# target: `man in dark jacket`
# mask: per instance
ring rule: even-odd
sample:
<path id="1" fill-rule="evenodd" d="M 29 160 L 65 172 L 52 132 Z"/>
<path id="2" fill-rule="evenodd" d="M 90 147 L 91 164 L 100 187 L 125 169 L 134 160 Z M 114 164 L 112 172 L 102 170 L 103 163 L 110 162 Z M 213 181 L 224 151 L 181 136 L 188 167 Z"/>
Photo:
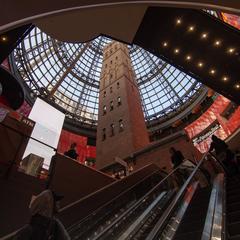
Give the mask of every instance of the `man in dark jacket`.
<path id="1" fill-rule="evenodd" d="M 71 158 L 76 160 L 78 156 L 77 151 L 76 153 L 76 148 L 77 144 L 75 142 L 73 143 L 72 143 L 69 150 L 64 153 L 64 155 L 65 155 Z"/>
<path id="2" fill-rule="evenodd" d="M 174 168 L 178 167 L 183 161 L 184 159 L 183 153 L 182 155 L 181 151 L 177 150 L 173 147 L 171 147 L 169 151 L 171 155 L 171 160 Z"/>

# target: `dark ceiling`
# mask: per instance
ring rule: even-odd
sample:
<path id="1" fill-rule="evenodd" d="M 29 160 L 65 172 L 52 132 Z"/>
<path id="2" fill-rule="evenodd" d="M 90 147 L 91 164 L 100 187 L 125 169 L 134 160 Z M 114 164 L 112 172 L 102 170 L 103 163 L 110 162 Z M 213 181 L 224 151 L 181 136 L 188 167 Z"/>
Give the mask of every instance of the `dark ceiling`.
<path id="1" fill-rule="evenodd" d="M 240 32 L 236 29 L 224 23 L 220 20 L 202 11 L 197 10 L 185 9 L 150 7 L 146 12 L 141 24 L 134 39 L 133 43 L 140 46 L 177 67 L 188 74 L 197 79 L 209 87 L 238 104 L 240 103 L 240 73 L 239 69 L 240 63 Z"/>

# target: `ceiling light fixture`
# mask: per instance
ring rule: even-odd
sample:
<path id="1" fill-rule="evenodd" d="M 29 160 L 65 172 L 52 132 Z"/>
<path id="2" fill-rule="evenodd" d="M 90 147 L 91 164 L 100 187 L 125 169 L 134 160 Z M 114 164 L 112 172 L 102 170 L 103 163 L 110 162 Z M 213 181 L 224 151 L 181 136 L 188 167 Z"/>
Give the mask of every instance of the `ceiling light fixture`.
<path id="1" fill-rule="evenodd" d="M 203 65 L 202 61 L 201 63 L 200 61 L 198 64 L 198 67 L 202 67 Z"/>
<path id="2" fill-rule="evenodd" d="M 211 69 L 210 72 L 212 75 L 216 73 L 217 72 L 213 69 Z"/>
<path id="3" fill-rule="evenodd" d="M 180 50 L 177 48 L 174 50 L 175 55 L 176 54 L 178 54 Z"/>
<path id="4" fill-rule="evenodd" d="M 236 50 L 233 48 L 229 48 L 228 51 L 228 53 L 232 53 Z"/>
<path id="5" fill-rule="evenodd" d="M 2 42 L 6 42 L 7 41 L 7 37 L 5 36 L 1 36 L 1 40 Z"/>
<path id="6" fill-rule="evenodd" d="M 225 75 L 222 79 L 223 81 L 227 81 L 229 78 L 226 76 Z"/>
<path id="7" fill-rule="evenodd" d="M 192 32 L 193 30 L 194 32 L 194 26 L 190 26 L 188 30 Z"/>
<path id="8" fill-rule="evenodd" d="M 181 24 L 182 22 L 180 18 L 178 18 L 176 22 L 177 25 Z"/>
<path id="9" fill-rule="evenodd" d="M 201 36 L 202 39 L 206 39 L 207 37 L 207 33 L 203 33 Z"/>
<path id="10" fill-rule="evenodd" d="M 186 58 L 186 60 L 189 60 L 187 61 L 191 60 L 192 57 L 189 55 L 187 55 Z"/>
<path id="11" fill-rule="evenodd" d="M 214 45 L 216 46 L 220 46 L 221 42 L 222 41 L 218 40 L 216 41 L 215 41 Z"/>
<path id="12" fill-rule="evenodd" d="M 236 84 L 236 88 L 239 89 L 240 88 L 240 84 Z"/>
<path id="13" fill-rule="evenodd" d="M 167 42 L 163 42 L 163 46 L 166 47 L 168 46 L 168 43 Z"/>

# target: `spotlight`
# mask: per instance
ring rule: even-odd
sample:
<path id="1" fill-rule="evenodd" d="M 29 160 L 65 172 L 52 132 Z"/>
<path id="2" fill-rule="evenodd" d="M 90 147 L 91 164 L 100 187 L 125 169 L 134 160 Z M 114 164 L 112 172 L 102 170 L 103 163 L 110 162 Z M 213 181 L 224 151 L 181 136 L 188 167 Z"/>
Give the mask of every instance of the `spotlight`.
<path id="1" fill-rule="evenodd" d="M 230 54 L 234 52 L 236 50 L 233 48 L 229 48 L 228 50 L 228 54 L 229 52 Z"/>
<path id="2" fill-rule="evenodd" d="M 191 32 L 194 31 L 195 27 L 194 29 L 194 26 L 190 26 L 188 30 Z"/>
<path id="3" fill-rule="evenodd" d="M 163 46 L 166 47 L 168 46 L 168 43 L 167 42 L 163 42 Z"/>
<path id="4" fill-rule="evenodd" d="M 186 60 L 190 61 L 192 57 L 189 55 L 187 55 L 186 58 Z"/>
<path id="5" fill-rule="evenodd" d="M 236 88 L 239 89 L 240 88 L 240 84 L 236 84 Z"/>
<path id="6" fill-rule="evenodd" d="M 216 46 L 220 46 L 221 42 L 220 40 L 216 40 L 214 44 Z"/>
<path id="7" fill-rule="evenodd" d="M 174 50 L 175 55 L 176 54 L 178 54 L 180 50 L 177 48 Z"/>
<path id="8" fill-rule="evenodd" d="M 222 80 L 224 81 L 228 81 L 229 78 L 227 76 L 223 76 Z"/>
<path id="9" fill-rule="evenodd" d="M 212 75 L 216 73 L 217 72 L 213 69 L 211 69 L 210 72 Z"/>
<path id="10" fill-rule="evenodd" d="M 0 38 L 2 42 L 6 42 L 8 40 L 6 36 L 1 36 L 1 38 Z"/>
<path id="11" fill-rule="evenodd" d="M 201 63 L 200 61 L 198 64 L 198 67 L 202 67 L 203 65 L 202 61 Z"/>
<path id="12" fill-rule="evenodd" d="M 177 26 L 178 25 L 182 23 L 181 19 L 179 17 L 176 21 Z"/>
<path id="13" fill-rule="evenodd" d="M 202 39 L 206 39 L 207 37 L 207 33 L 203 33 L 201 36 Z"/>

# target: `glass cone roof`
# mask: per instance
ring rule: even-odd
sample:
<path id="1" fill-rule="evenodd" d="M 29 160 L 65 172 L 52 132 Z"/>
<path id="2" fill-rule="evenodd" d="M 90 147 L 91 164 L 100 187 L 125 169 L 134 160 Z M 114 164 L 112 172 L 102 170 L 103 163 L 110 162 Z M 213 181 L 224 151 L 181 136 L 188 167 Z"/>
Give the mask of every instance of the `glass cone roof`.
<path id="1" fill-rule="evenodd" d="M 112 40 L 101 36 L 90 42 L 75 44 L 57 41 L 53 39 L 37 28 L 34 28 L 19 46 L 14 50 L 14 62 L 21 77 L 28 87 L 30 91 L 37 95 L 41 95 L 53 101 L 63 109 L 68 117 L 93 125 L 97 125 L 99 82 L 103 56 L 102 51 L 103 47 Z M 137 82 L 140 92 L 144 114 L 147 121 L 169 115 L 180 111 L 197 97 L 202 85 L 194 79 L 157 57 L 137 46 L 129 46 L 130 55 L 133 68 L 136 74 Z"/>

